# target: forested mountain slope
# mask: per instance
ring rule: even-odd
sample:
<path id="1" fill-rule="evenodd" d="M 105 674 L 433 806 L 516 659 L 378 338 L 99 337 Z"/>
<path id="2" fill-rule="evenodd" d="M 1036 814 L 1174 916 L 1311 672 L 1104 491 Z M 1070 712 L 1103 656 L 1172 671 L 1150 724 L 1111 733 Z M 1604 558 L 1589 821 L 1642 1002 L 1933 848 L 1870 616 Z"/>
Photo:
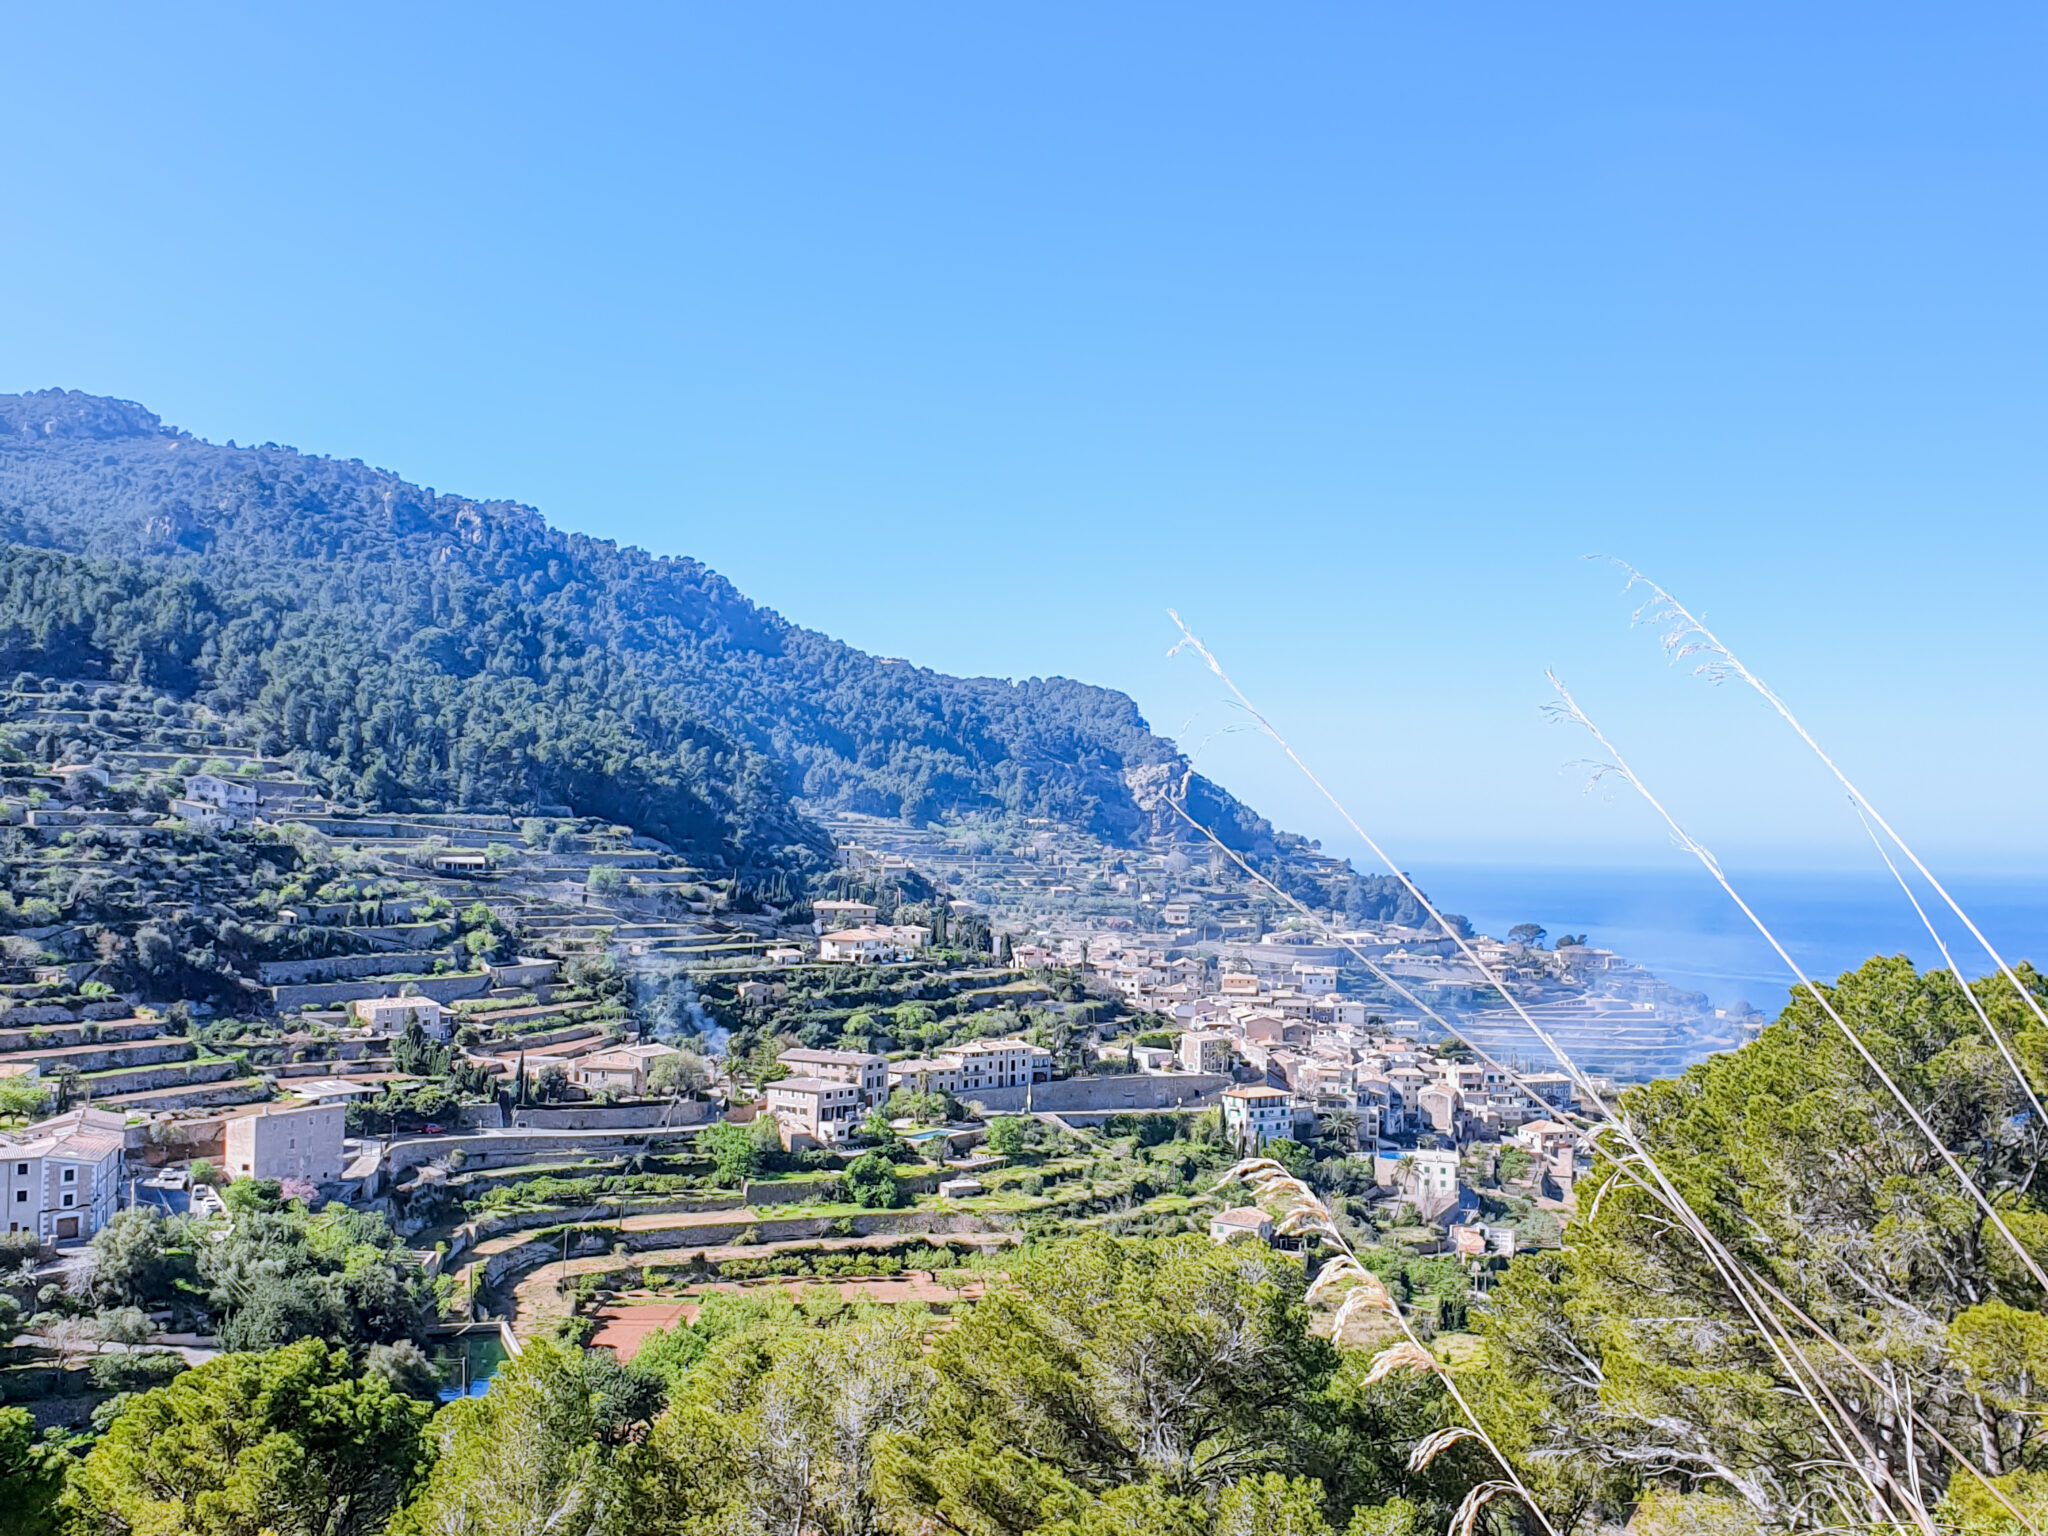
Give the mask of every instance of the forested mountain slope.
<path id="1" fill-rule="evenodd" d="M 805 867 L 823 858 L 827 842 L 797 802 L 918 820 L 977 809 L 1053 818 L 1122 844 L 1147 830 L 1126 774 L 1180 761 L 1124 694 L 1063 679 L 960 679 L 868 655 L 757 606 L 705 565 L 553 529 L 531 507 L 436 494 L 381 470 L 279 447 L 216 446 L 169 427 L 134 403 L 53 390 L 0 399 L 0 669 L 153 682 L 199 698 L 352 799 L 391 809 L 565 807 L 630 823 L 719 868 Z M 1201 804 L 1235 845 L 1272 854 L 1273 829 L 1225 793 L 1202 783 Z"/>

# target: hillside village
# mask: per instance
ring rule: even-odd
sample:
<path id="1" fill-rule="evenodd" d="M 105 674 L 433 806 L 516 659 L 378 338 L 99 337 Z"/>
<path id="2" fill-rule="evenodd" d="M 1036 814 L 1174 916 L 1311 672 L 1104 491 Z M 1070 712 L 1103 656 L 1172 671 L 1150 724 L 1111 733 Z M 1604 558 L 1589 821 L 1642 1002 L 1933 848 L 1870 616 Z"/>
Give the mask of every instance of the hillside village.
<path id="1" fill-rule="evenodd" d="M 566 1298 L 535 1279 L 548 1260 L 595 1279 L 566 1301 L 602 1331 L 631 1321 L 611 1300 L 621 1242 L 645 1273 L 703 1279 L 705 1265 L 901 1263 L 905 1244 L 953 1243 L 936 1264 L 1078 1225 L 1290 1244 L 1261 1212 L 1208 1191 L 1206 1175 L 1236 1154 L 1281 1149 L 1342 1195 L 1345 1218 L 1368 1245 L 1486 1266 L 1525 1246 L 1555 1244 L 1583 1167 L 1569 1081 L 1503 1028 L 1477 973 L 1444 933 L 1386 923 L 1321 928 L 1281 912 L 1231 865 L 1170 834 L 1124 849 L 1052 824 L 957 823 L 918 830 L 874 817 L 824 816 L 838 855 L 812 890 L 706 875 L 658 841 L 586 816 L 371 812 L 336 798 L 199 706 L 144 687 L 20 676 L 0 706 L 0 851 L 9 867 L 0 1032 L 7 1230 L 59 1284 L 125 1208 L 204 1216 L 240 1185 L 381 1217 L 446 1289 L 439 1329 L 518 1336 L 558 1318 Z M 1475 949 L 1598 1072 L 1637 1077 L 1733 1036 L 1614 955 L 1528 936 Z M 1478 1061 L 1364 969 L 1362 955 L 1524 1074 L 1519 1085 Z M 466 1344 L 439 1355 L 445 1369 L 477 1368 Z"/>
<path id="2" fill-rule="evenodd" d="M 424 1424 L 449 1448 L 477 1415 L 522 1414 L 537 1383 L 602 1416 L 574 1422 L 561 1460 L 719 1427 L 743 1459 L 763 1440 L 721 1382 L 832 1405 L 801 1448 L 842 1443 L 836 1406 L 876 1387 L 882 1359 L 950 1391 L 998 1361 L 1007 1394 L 969 1393 L 944 1432 L 956 1493 L 1028 1434 L 962 1432 L 973 1411 L 1090 1381 L 1133 1338 L 1247 1405 L 1248 1447 L 1308 1476 L 1342 1475 L 1314 1446 L 1367 1447 L 1372 1467 L 1302 1531 L 1413 1532 L 1416 1456 L 1444 1451 L 1437 1388 L 1380 1376 L 1387 1361 L 1484 1388 L 1503 1435 L 1541 1425 L 1543 1477 L 1577 1462 L 1590 1399 L 1572 1361 L 1605 1358 L 1639 1382 L 1687 1259 L 1590 1142 L 1630 1083 L 1622 1113 L 1739 1191 L 1727 1208 L 1781 1215 L 1777 1284 L 1801 1285 L 1802 1253 L 1865 1243 L 1905 1149 L 1798 997 L 1770 1032 L 1575 936 L 1524 921 L 1498 937 L 1273 825 L 1199 774 L 1120 695 L 1059 679 L 951 679 L 793 629 L 699 567 L 559 534 L 519 508 L 466 502 L 286 450 L 220 453 L 119 404 L 66 398 L 0 443 L 0 486 L 26 498 L 1 558 L 0 868 L 0 1457 L 33 1451 L 79 1496 L 197 1392 L 311 1369 Z M 1924 1040 L 1986 1063 L 1961 1000 L 1898 958 L 1838 983 L 1860 1016 L 1910 995 L 1945 1014 Z M 2040 1126 L 2010 1089 L 1972 1078 L 1997 1188 L 2027 1188 Z M 1470 1524 L 1488 1473 L 1461 1445 L 1424 1476 L 1432 1524 Z M 878 1420 L 856 1442 L 896 1461 L 904 1529 L 932 1529 L 945 1493 Z M 1946 1230 L 1952 1313 L 2001 1287 L 1967 1206 Z M 719 1494 L 730 1482 L 682 1439 L 658 1463 Z M 1285 1346 L 1218 1373 L 1209 1363 L 1272 1326 Z M 1685 1316 L 1726 1317 L 1718 1270 L 1687 1294 Z M 807 1472 L 779 1529 L 819 1530 Z M 1802 1232 L 1847 1179 L 1847 1222 Z M 1997 1431 L 2017 1447 L 2034 1423 L 2019 1399 Z M 1204 1527 L 1266 1530 L 1271 1502 Z M 1809 1139 L 1805 1186 L 1772 1182 Z M 1197 1286 L 1245 1325 L 1183 1303 Z M 983 1511 L 950 1529 L 1022 1530 Z M 1622 1484 L 1574 1505 L 1621 1512 Z M 1955 1369 L 1919 1401 L 1961 1400 Z M 119 1528 L 187 1528 L 155 1512 Z M 1284 1496 L 1247 1477 L 1229 1497 Z"/>

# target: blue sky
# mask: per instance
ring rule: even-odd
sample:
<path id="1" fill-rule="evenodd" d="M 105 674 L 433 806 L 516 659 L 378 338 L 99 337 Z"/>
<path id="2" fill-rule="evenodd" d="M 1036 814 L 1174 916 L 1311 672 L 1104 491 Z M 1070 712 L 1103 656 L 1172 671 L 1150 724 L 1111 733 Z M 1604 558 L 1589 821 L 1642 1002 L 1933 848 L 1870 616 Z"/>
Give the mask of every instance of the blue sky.
<path id="1" fill-rule="evenodd" d="M 1127 689 L 1209 769 L 1279 819 L 1347 847 L 1332 816 L 1234 718 L 1198 667 L 1166 656 L 1176 606 L 1401 858 L 1663 865 L 1675 856 L 1639 806 L 1579 789 L 1580 744 L 1538 716 L 1554 665 L 1692 826 L 1752 865 L 1852 865 L 1862 832 L 1759 704 L 1666 667 L 1593 550 L 1629 555 L 1705 610 L 1797 706 L 1901 828 L 1959 868 L 2033 867 L 2047 848 L 2040 709 L 2048 135 L 2039 77 L 2048 14 L 2017 6 L 1508 7 L 789 4 L 772 7 L 35 8 L 10 17 L 0 88 L 10 107 L 0 212 L 0 389 L 63 385 L 138 399 L 198 434 L 361 457 L 444 489 L 531 501 L 561 525 L 704 559 L 797 621 L 953 672 L 1071 675 Z"/>

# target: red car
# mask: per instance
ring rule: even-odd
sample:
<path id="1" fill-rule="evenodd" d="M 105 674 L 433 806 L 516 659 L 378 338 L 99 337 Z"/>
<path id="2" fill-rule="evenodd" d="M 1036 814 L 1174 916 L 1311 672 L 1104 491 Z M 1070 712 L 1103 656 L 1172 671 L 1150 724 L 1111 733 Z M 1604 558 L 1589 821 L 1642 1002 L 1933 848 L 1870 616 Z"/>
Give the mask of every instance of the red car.
<path id="1" fill-rule="evenodd" d="M 437 1135 L 443 1133 L 443 1129 L 439 1124 L 433 1123 L 427 1123 L 422 1128 L 422 1134 L 429 1135 Z"/>

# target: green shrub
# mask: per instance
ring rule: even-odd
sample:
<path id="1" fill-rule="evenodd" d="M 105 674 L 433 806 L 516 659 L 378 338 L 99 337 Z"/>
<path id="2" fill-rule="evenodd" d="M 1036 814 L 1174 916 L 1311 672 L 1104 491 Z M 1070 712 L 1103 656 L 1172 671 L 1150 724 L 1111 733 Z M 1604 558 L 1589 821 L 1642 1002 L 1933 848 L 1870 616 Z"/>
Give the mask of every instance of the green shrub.
<path id="1" fill-rule="evenodd" d="M 146 1391 L 162 1385 L 189 1367 L 179 1354 L 168 1352 L 102 1354 L 91 1361 L 88 1373 L 93 1386 L 102 1391 L 129 1392 Z"/>

